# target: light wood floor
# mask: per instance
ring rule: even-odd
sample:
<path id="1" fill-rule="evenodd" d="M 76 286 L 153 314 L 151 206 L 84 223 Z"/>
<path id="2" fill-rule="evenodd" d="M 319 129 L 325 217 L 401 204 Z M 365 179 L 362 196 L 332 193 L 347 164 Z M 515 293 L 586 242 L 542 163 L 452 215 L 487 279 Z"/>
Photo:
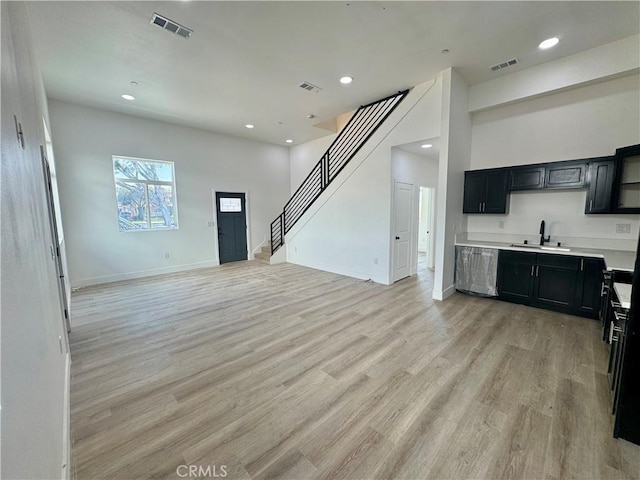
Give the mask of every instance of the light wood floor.
<path id="1" fill-rule="evenodd" d="M 607 356 L 596 321 L 459 294 L 443 302 L 431 301 L 431 277 L 424 268 L 421 274 L 387 287 L 288 264 L 270 266 L 254 261 L 80 290 L 73 297 L 74 318 L 85 323 L 72 331 L 72 417 L 74 470 L 77 479 L 180 478 L 179 465 L 214 466 L 219 476 L 224 465 L 228 479 L 271 478 L 306 479 L 457 479 L 474 478 L 553 479 L 640 478 L 640 447 L 611 437 L 610 399 L 606 376 Z"/>

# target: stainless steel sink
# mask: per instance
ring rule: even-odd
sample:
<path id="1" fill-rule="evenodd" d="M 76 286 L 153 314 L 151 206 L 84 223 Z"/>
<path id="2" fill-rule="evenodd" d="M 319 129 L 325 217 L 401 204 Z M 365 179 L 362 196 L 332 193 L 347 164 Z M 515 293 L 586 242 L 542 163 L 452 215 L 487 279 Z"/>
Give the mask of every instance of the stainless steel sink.
<path id="1" fill-rule="evenodd" d="M 543 246 L 532 244 L 527 244 L 521 243 L 523 244 L 511 244 L 511 247 L 526 248 L 527 248 L 550 251 L 561 251 L 568 252 L 572 250 L 570 248 L 562 247 L 547 246 Z"/>

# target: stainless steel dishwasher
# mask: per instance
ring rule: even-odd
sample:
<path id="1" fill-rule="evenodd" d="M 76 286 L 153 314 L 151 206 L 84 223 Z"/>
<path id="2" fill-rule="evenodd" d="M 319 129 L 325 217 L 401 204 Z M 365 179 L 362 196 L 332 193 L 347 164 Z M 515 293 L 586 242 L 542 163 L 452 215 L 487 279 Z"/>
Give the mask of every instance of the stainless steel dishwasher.
<path id="1" fill-rule="evenodd" d="M 492 297 L 497 296 L 497 288 L 496 284 L 497 280 L 498 261 L 499 249 L 464 246 L 456 246 L 455 289 L 461 292 L 474 294 L 482 296 Z"/>

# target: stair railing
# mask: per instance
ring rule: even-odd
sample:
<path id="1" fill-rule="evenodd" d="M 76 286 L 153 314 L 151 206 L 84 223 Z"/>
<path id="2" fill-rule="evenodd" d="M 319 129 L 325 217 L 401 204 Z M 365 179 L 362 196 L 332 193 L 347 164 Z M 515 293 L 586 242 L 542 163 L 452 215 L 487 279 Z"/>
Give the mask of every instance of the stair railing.
<path id="1" fill-rule="evenodd" d="M 285 205 L 283 211 L 271 224 L 271 250 L 272 254 L 285 243 L 285 236 L 289 231 L 344 168 L 382 124 L 410 91 L 406 90 L 360 107 L 347 123 L 316 165 Z"/>

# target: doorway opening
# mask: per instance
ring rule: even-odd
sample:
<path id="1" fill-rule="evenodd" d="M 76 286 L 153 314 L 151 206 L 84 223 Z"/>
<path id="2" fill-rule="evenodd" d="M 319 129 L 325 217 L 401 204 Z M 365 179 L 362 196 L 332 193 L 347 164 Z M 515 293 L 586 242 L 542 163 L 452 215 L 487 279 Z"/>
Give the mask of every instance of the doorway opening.
<path id="1" fill-rule="evenodd" d="M 435 232 L 434 228 L 435 208 L 435 189 L 430 187 L 424 187 L 420 186 L 419 199 L 418 239 L 417 246 L 419 257 L 424 257 L 424 262 L 427 268 L 433 270 L 435 267 L 435 250 L 434 246 Z"/>
<path id="2" fill-rule="evenodd" d="M 246 198 L 245 193 L 217 192 L 215 194 L 216 213 L 218 230 L 218 247 L 220 264 L 244 260 L 248 260 L 247 239 L 247 229 Z"/>

